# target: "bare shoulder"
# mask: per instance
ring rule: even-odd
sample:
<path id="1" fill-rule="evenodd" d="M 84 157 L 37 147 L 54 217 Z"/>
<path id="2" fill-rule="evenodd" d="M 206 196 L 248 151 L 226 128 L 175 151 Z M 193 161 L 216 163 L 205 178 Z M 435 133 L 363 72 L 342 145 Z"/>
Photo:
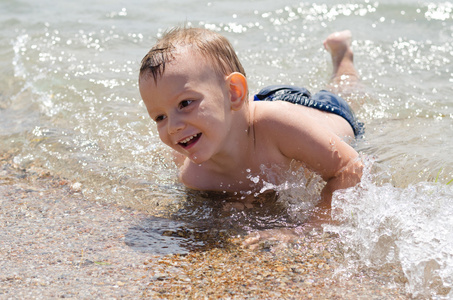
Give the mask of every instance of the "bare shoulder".
<path id="1" fill-rule="evenodd" d="M 310 114 L 310 109 L 306 107 L 282 101 L 263 101 L 254 103 L 254 125 L 258 128 L 256 129 L 266 130 L 267 134 L 275 134 L 280 135 L 285 128 L 292 127 L 298 127 L 298 132 L 303 135 L 305 132 L 309 132 L 312 126 L 313 127 L 320 122 L 313 122 L 313 114 Z M 304 126 L 299 126 L 303 124 Z"/>
<path id="2" fill-rule="evenodd" d="M 197 190 L 202 190 L 203 188 L 200 183 L 204 183 L 203 172 L 200 172 L 199 168 L 196 167 L 194 163 L 192 163 L 187 157 L 183 162 L 180 166 L 179 173 L 179 178 L 180 180 L 186 187 Z"/>
<path id="3" fill-rule="evenodd" d="M 340 137 L 353 137 L 354 133 L 348 122 L 341 116 L 316 109 L 283 101 L 261 101 L 255 103 L 255 123 L 270 128 L 266 128 L 271 132 L 276 130 L 279 131 L 286 127 L 294 129 L 297 128 L 299 134 L 312 134 L 313 131 L 321 131 L 326 130 Z"/>
<path id="4" fill-rule="evenodd" d="M 215 173 L 207 171 L 202 165 L 196 164 L 186 158 L 183 163 L 180 167 L 179 172 L 179 180 L 187 187 L 194 190 L 213 190 L 211 191 L 221 190 L 221 186 L 219 186 L 219 182 L 221 182 L 221 180 Z"/>
<path id="5" fill-rule="evenodd" d="M 291 150 L 295 147 L 299 148 L 307 146 L 305 142 L 313 131 L 314 132 L 317 122 L 313 121 L 306 107 L 301 106 L 282 101 L 268 102 L 256 102 L 252 107 L 254 112 L 253 116 L 253 120 L 256 142 L 259 148 L 263 151 L 269 152 L 275 157 L 279 155 L 283 156 L 289 159 L 296 159 L 301 160 L 300 157 L 294 157 Z"/>
<path id="6" fill-rule="evenodd" d="M 331 119 L 332 115 L 310 108 L 286 102 L 278 101 L 274 102 L 264 102 L 256 104 L 254 118 L 258 138 L 266 140 L 267 144 L 275 146 L 283 156 L 302 162 L 323 176 L 323 178 L 328 178 L 344 166 L 345 160 L 353 159 L 357 157 L 357 152 L 339 137 L 339 136 L 332 128 L 337 124 L 342 124 L 343 120 Z M 334 126 L 329 126 L 330 121 Z"/>

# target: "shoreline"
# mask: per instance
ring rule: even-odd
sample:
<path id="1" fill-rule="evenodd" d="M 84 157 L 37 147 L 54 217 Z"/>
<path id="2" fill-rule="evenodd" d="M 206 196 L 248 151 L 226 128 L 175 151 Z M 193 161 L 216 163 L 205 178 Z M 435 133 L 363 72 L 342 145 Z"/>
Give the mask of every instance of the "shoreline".
<path id="1" fill-rule="evenodd" d="M 296 299 L 300 298 L 327 299 L 410 299 L 402 287 L 383 286 L 384 281 L 363 272 L 344 280 L 334 274 L 340 266 L 341 258 L 333 248 L 336 244 L 335 237 L 324 234 L 304 237 L 294 245 L 280 248 L 262 247 L 258 250 L 243 249 L 239 245 L 243 239 L 233 240 L 227 246 L 213 247 L 181 254 L 157 254 L 133 245 L 130 235 L 131 229 L 143 227 L 151 216 L 139 211 L 123 208 L 117 205 L 97 203 L 87 200 L 69 181 L 53 176 L 44 170 L 21 170 L 14 167 L 7 154 L 0 155 L 0 187 L 2 243 L 0 247 L 1 253 L 0 298 L 14 299 L 27 298 L 33 299 L 62 298 L 86 299 L 91 298 L 106 298 L 195 299 L 203 297 L 212 298 L 253 299 Z"/>

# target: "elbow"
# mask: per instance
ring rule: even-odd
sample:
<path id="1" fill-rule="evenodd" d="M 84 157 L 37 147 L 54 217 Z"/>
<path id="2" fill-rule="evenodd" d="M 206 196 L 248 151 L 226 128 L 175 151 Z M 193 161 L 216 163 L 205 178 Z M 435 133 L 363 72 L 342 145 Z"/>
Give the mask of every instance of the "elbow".
<path id="1" fill-rule="evenodd" d="M 363 174 L 363 170 L 364 166 L 362 160 L 358 158 L 357 158 L 348 162 L 348 163 L 345 168 L 343 168 L 337 176 L 340 176 L 345 184 L 344 188 L 350 187 L 354 186 L 360 182 Z"/>
<path id="2" fill-rule="evenodd" d="M 352 186 L 354 186 L 361 181 L 361 180 L 363 173 L 364 166 L 362 160 L 361 160 L 358 158 L 349 163 L 351 164 L 350 169 L 349 171 L 351 179 Z"/>
<path id="3" fill-rule="evenodd" d="M 358 158 L 350 160 L 345 166 L 329 177 L 324 179 L 327 183 L 327 185 L 332 192 L 335 190 L 348 188 L 357 185 L 361 180 L 363 173 L 364 166 L 362 161 Z"/>
<path id="4" fill-rule="evenodd" d="M 358 184 L 361 180 L 363 174 L 363 170 L 364 166 L 362 160 L 358 158 L 352 160 L 347 164 L 345 168 L 339 172 L 336 177 L 339 177 L 341 182 L 343 183 L 341 188 L 345 188 L 352 187 Z"/>

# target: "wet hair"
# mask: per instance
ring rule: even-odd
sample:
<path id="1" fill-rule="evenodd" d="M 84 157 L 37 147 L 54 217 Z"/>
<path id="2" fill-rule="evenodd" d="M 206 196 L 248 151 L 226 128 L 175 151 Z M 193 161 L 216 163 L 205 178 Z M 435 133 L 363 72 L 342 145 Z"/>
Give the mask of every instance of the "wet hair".
<path id="1" fill-rule="evenodd" d="M 223 36 L 213 31 L 201 28 L 183 28 L 177 27 L 165 33 L 150 50 L 142 60 L 140 70 L 140 78 L 145 75 L 152 76 L 155 82 L 164 74 L 166 64 L 172 61 L 175 57 L 174 55 L 178 47 L 185 46 L 189 46 L 191 51 L 198 53 L 207 58 L 218 75 L 223 77 L 235 72 L 241 73 L 245 76 L 245 71 L 229 41 Z"/>

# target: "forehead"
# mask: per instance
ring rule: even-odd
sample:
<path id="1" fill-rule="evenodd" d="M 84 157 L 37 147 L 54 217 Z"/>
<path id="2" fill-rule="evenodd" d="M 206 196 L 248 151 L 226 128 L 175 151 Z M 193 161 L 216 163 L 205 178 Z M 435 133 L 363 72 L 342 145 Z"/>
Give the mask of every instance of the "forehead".
<path id="1" fill-rule="evenodd" d="M 142 84 L 142 82 L 147 81 L 150 77 L 158 83 L 163 79 L 176 76 L 181 76 L 189 78 L 202 77 L 212 77 L 214 72 L 216 73 L 217 68 L 210 58 L 204 55 L 189 45 L 180 45 L 175 47 L 168 59 L 162 66 L 163 69 L 161 73 L 154 77 L 150 70 L 140 74 L 139 83 Z M 215 74 L 218 79 L 222 79 L 225 77 L 218 74 Z"/>
<path id="2" fill-rule="evenodd" d="M 149 74 L 140 76 L 139 85 L 141 96 L 149 110 L 150 106 L 154 106 L 158 100 L 173 98 L 178 94 L 188 90 L 204 91 L 211 90 L 220 86 L 224 83 L 224 78 L 218 75 L 209 59 L 203 56 L 199 53 L 195 51 L 189 46 L 177 47 L 173 55 L 173 59 L 166 63 L 164 72 L 160 78 L 155 82 L 153 77 Z"/>
<path id="3" fill-rule="evenodd" d="M 205 77 L 211 77 L 216 71 L 214 65 L 208 57 L 204 56 L 190 46 L 178 46 L 173 54 L 174 59 L 173 59 L 167 64 L 163 75 L 167 74 L 170 75 L 180 75 Z"/>

